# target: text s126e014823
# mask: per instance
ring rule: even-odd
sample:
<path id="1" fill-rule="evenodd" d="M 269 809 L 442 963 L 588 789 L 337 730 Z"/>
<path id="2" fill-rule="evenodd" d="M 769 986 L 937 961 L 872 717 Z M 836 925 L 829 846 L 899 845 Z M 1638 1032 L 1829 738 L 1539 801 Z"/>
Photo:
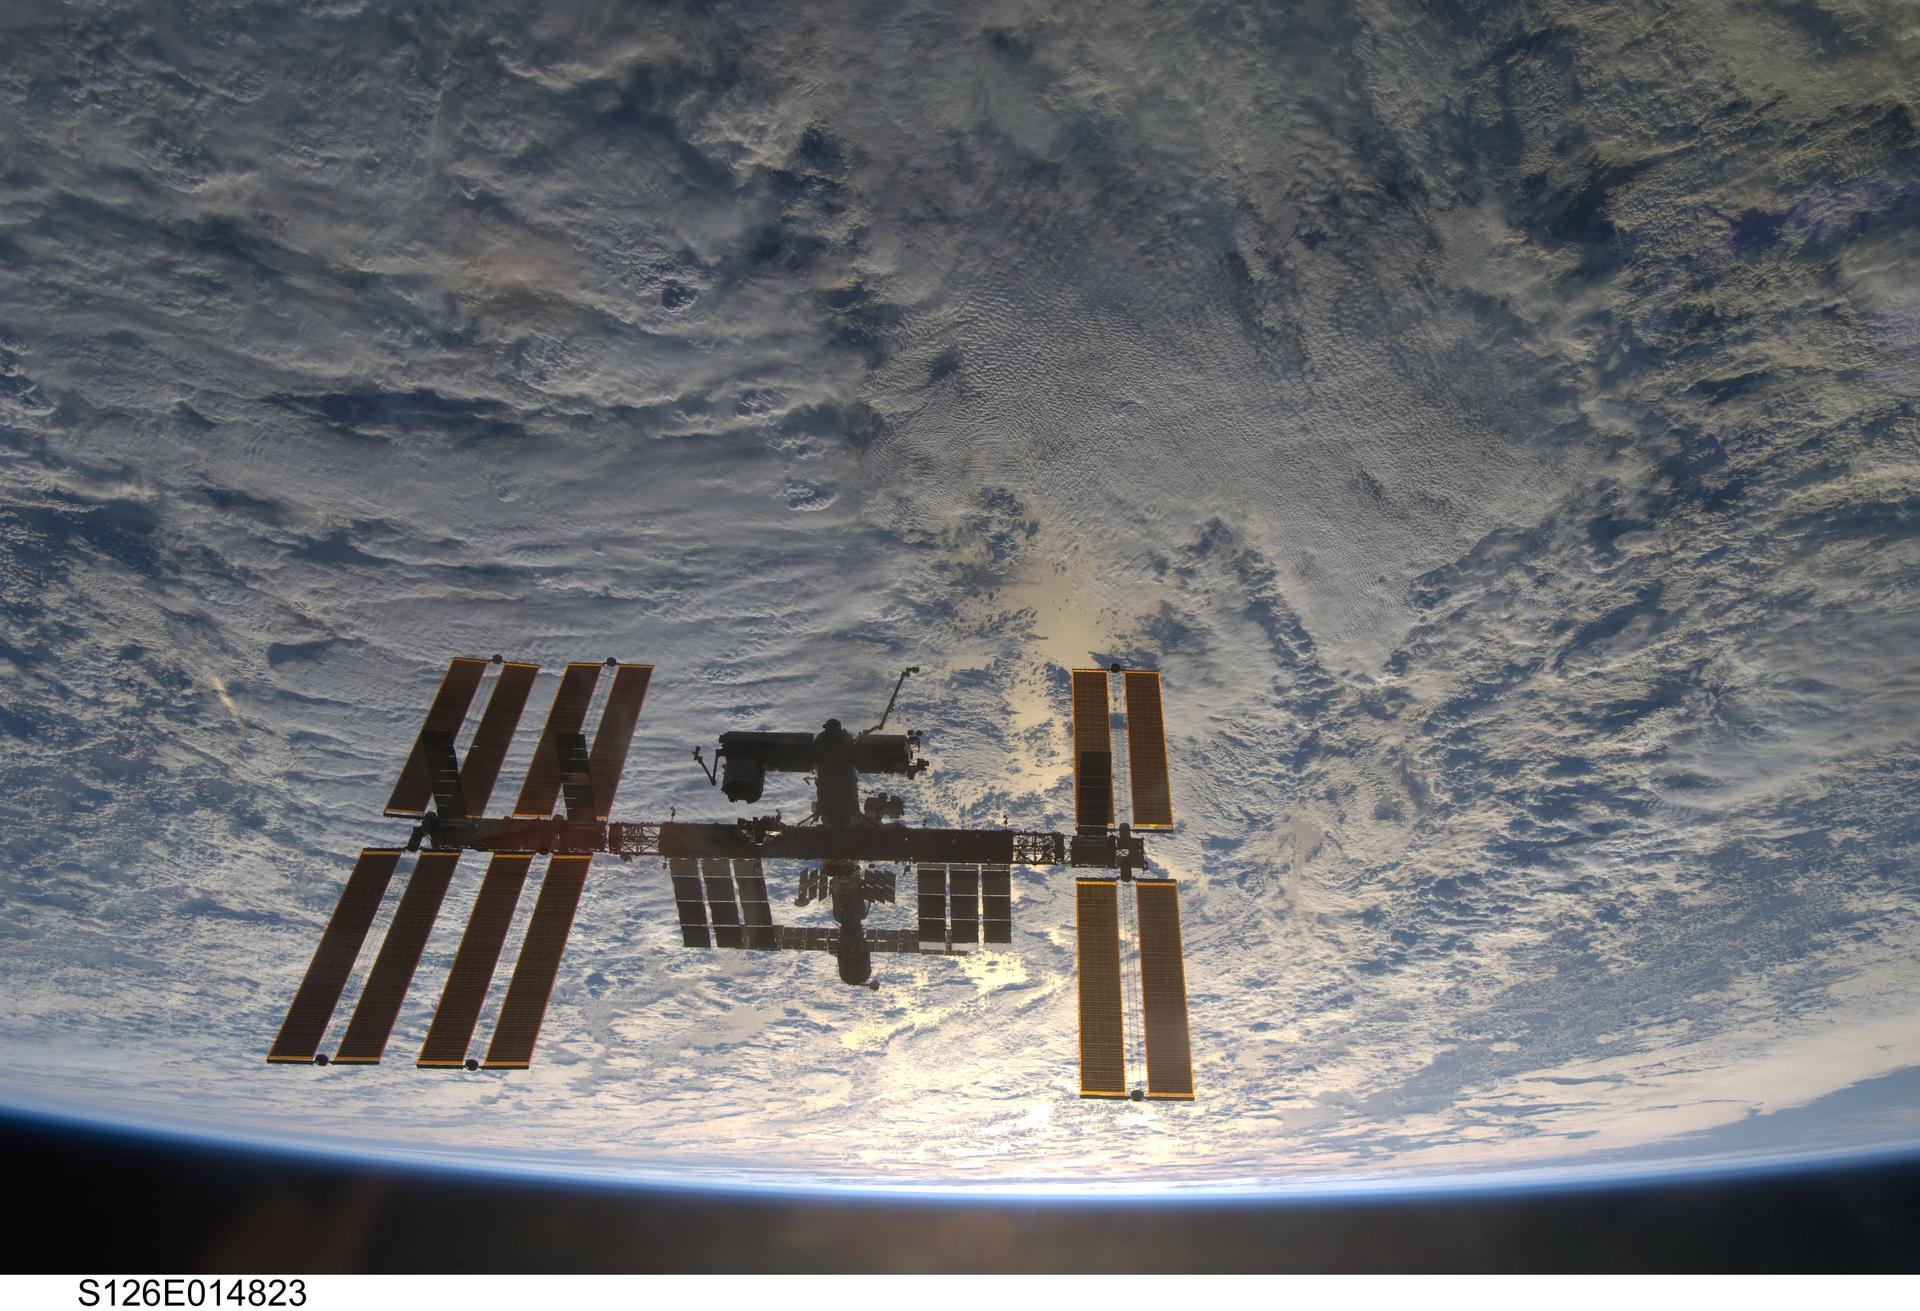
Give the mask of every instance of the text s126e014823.
<path id="1" fill-rule="evenodd" d="M 81 1308 L 303 1308 L 307 1301 L 305 1283 L 301 1278 L 198 1278 L 184 1277 L 142 1278 L 88 1277 L 80 1279 L 77 1302 Z"/>

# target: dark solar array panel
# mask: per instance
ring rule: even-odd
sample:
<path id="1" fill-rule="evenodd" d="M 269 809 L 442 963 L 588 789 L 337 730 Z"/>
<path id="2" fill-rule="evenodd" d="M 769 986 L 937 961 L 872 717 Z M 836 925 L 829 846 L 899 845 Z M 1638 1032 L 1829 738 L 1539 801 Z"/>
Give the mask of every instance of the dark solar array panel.
<path id="1" fill-rule="evenodd" d="M 1076 903 L 1078 982 L 1079 986 L 1081 1097 L 1125 1097 L 1125 1055 L 1119 951 L 1117 885 L 1113 880 L 1078 880 Z"/>
<path id="2" fill-rule="evenodd" d="M 495 854 L 490 862 L 417 1064 L 429 1067 L 458 1067 L 463 1063 L 532 859 L 525 854 Z"/>
<path id="3" fill-rule="evenodd" d="M 1107 672 L 1103 670 L 1073 670 L 1072 675 L 1072 695 L 1076 824 L 1079 829 L 1104 831 L 1113 824 L 1113 778 L 1110 707 Z"/>
<path id="4" fill-rule="evenodd" d="M 744 858 L 733 861 L 734 880 L 738 891 L 743 918 L 746 947 L 753 949 L 772 949 L 776 946 L 774 928 L 762 864 L 758 858 Z"/>
<path id="5" fill-rule="evenodd" d="M 645 664 L 623 664 L 618 666 L 593 742 L 590 759 L 590 770 L 596 817 L 602 820 L 608 818 L 625 765 L 638 717 L 641 711 L 653 667 Z"/>
<path id="6" fill-rule="evenodd" d="M 784 950 L 833 951 L 835 943 L 835 930 L 830 928 L 781 925 L 776 928 L 777 945 Z"/>
<path id="7" fill-rule="evenodd" d="M 1162 711 L 1160 675 L 1154 671 L 1127 671 L 1123 678 L 1127 717 L 1129 768 L 1132 801 L 1131 822 L 1136 829 L 1170 828 L 1173 824 L 1168 763 Z"/>
<path id="8" fill-rule="evenodd" d="M 424 729 L 418 737 L 417 750 L 425 761 L 432 797 L 436 811 L 443 817 L 467 817 L 469 813 L 462 788 L 454 734 Z"/>
<path id="9" fill-rule="evenodd" d="M 983 866 L 981 871 L 982 909 L 982 940 L 989 945 L 1011 944 L 1011 890 L 1010 869 L 1004 865 Z"/>
<path id="10" fill-rule="evenodd" d="M 712 947 L 697 861 L 690 857 L 672 857 L 668 861 L 678 920 L 684 945 L 691 947 Z"/>
<path id="11" fill-rule="evenodd" d="M 352 870 L 268 1056 L 269 1062 L 312 1062 L 343 991 L 401 854 L 398 849 L 363 849 Z"/>
<path id="12" fill-rule="evenodd" d="M 884 868 L 870 868 L 860 875 L 860 885 L 864 896 L 870 904 L 892 904 L 896 901 L 897 883 L 895 871 Z"/>
<path id="13" fill-rule="evenodd" d="M 918 936 L 920 941 L 944 943 L 946 936 L 946 889 L 947 867 L 943 864 L 921 864 L 917 870 L 918 891 L 917 896 Z"/>
<path id="14" fill-rule="evenodd" d="M 1136 882 L 1143 1016 L 1149 1098 L 1191 1099 L 1194 1095 L 1190 1057 L 1190 1038 L 1176 885 L 1171 881 L 1143 880 Z"/>
<path id="15" fill-rule="evenodd" d="M 979 868 L 973 865 L 950 865 L 949 870 L 949 886 L 948 901 L 952 940 L 956 944 L 973 944 L 979 942 Z"/>
<path id="16" fill-rule="evenodd" d="M 579 734 L 602 666 L 596 663 L 571 663 L 566 667 L 513 812 L 519 817 L 546 817 L 553 814 L 561 785 L 561 768 L 557 739 L 560 734 Z"/>
<path id="17" fill-rule="evenodd" d="M 880 930 L 868 930 L 863 934 L 871 951 L 878 953 L 920 953 L 922 948 L 915 929 L 884 929 Z"/>
<path id="18" fill-rule="evenodd" d="M 466 658 L 456 658 L 451 661 L 426 715 L 420 734 L 445 733 L 450 741 L 457 736 L 487 666 L 488 661 Z M 429 761 L 418 734 L 385 808 L 389 815 L 423 815 L 432 794 Z"/>
<path id="19" fill-rule="evenodd" d="M 554 743 L 561 781 L 565 813 L 570 821 L 587 823 L 595 818 L 588 749 L 584 735 L 577 733 L 555 733 Z"/>
<path id="20" fill-rule="evenodd" d="M 342 1064 L 375 1064 L 380 1060 L 438 914 L 460 855 L 460 851 L 425 851 L 418 857 L 353 1015 L 333 1060 Z"/>
<path id="21" fill-rule="evenodd" d="M 537 663 L 509 662 L 503 665 L 460 771 L 461 785 L 469 816 L 483 816 L 496 784 L 506 754 L 516 731 L 539 670 Z"/>
<path id="22" fill-rule="evenodd" d="M 723 858 L 702 859 L 701 865 L 709 912 L 712 921 L 716 947 L 741 949 L 745 944 L 740 909 L 737 902 L 729 861 Z"/>
<path id="23" fill-rule="evenodd" d="M 591 858 L 587 855 L 556 855 L 551 858 L 483 1065 L 488 1069 L 528 1068 L 576 912 Z"/>

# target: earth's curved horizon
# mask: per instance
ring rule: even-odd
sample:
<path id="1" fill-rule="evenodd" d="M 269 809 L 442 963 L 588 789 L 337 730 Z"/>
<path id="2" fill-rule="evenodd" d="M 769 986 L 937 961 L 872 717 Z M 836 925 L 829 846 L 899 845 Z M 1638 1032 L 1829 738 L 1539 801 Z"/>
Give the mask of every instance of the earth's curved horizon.
<path id="1" fill-rule="evenodd" d="M 1740 1169 L 1920 1152 L 1920 127 L 1920 20 L 1886 3 L 1109 5 L 995 4 L 654 7 L 17 5 L 0 25 L 0 439 L 0 1108 L 305 1149 L 701 1181 L 763 1179 L 876 1188 L 1339 1189 Z M 736 815 L 687 757 L 724 730 L 870 723 L 904 665 L 903 722 L 926 732 L 932 772 L 901 790 L 915 821 L 1068 829 L 1067 668 L 1114 661 L 1163 671 L 1178 829 L 1149 848 L 1181 885 L 1199 1100 L 1189 1107 L 1077 1099 L 1071 881 L 1030 871 L 1016 882 L 1014 948 L 955 961 L 881 958 L 877 992 L 840 987 L 825 957 L 682 951 L 659 863 L 595 861 L 532 1071 L 438 1076 L 412 1066 L 479 877 L 463 863 L 381 1067 L 271 1068 L 262 1061 L 356 851 L 406 837 L 378 811 L 448 656 L 499 653 L 544 665 L 529 723 L 567 660 L 616 657 L 657 666 L 614 819 Z M 800 788 L 771 783 L 764 808 L 805 808 Z"/>
<path id="2" fill-rule="evenodd" d="M 688 1172 L 648 1173 L 644 1167 L 615 1161 L 581 1162 L 543 1161 L 535 1157 L 487 1159 L 435 1151 L 407 1151 L 393 1144 L 356 1145 L 350 1141 L 280 1140 L 144 1121 L 121 1122 L 33 1107 L 5 1106 L 15 1127 L 129 1142 L 133 1145 L 435 1178 L 469 1178 L 481 1183 L 549 1185 L 634 1193 L 682 1193 L 747 1199 L 806 1196 L 823 1200 L 893 1199 L 963 1204 L 1014 1200 L 1039 1203 L 1196 1205 L 1273 1204 L 1582 1192 L 1688 1183 L 1719 1183 L 1860 1169 L 1920 1166 L 1920 1147 L 1897 1147 L 1761 1156 L 1733 1151 L 1723 1155 L 1671 1156 L 1649 1161 L 1580 1162 L 1563 1168 L 1547 1161 L 1504 1171 L 1468 1171 L 1451 1175 L 1341 1173 L 1335 1176 L 1229 1186 L 1184 1183 L 1181 1179 L 1066 1182 L 1010 1178 L 959 1185 L 947 1180 L 811 1174 Z"/>

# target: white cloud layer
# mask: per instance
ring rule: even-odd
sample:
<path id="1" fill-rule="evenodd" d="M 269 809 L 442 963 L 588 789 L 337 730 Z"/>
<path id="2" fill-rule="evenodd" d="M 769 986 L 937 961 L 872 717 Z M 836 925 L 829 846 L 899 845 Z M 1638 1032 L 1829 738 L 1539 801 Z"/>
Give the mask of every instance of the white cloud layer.
<path id="1" fill-rule="evenodd" d="M 1915 796 L 1920 750 L 1920 317 L 1919 33 L 1904 6 L 1867 4 L 1187 6 L 897 5 L 10 7 L 0 21 L 0 970 L 0 1099 L 92 1114 L 717 1179 L 758 1171 L 869 1180 L 1169 1179 L 1202 1186 L 1677 1158 L 1729 1126 L 1760 1127 L 1745 1152 L 1807 1152 L 1920 1140 L 1910 1115 L 1782 1115 L 1920 1062 Z M 533 1072 L 508 1078 L 428 1078 L 410 1066 L 478 880 L 468 860 L 379 1070 L 268 1070 L 260 1061 L 357 847 L 396 836 L 375 814 L 446 656 L 500 652 L 550 665 L 613 654 L 659 666 L 619 809 L 633 818 L 722 812 L 686 751 L 727 727 L 800 727 L 877 708 L 899 666 L 922 663 L 907 706 L 937 763 L 910 801 L 921 819 L 1066 826 L 1065 664 L 1123 658 L 1165 671 L 1181 830 L 1152 848 L 1183 888 L 1200 1101 L 1183 1109 L 1076 1101 L 1070 895 L 1038 871 L 1018 885 L 1014 955 L 884 964 L 879 993 L 839 988 L 822 960 L 679 951 L 664 877 L 652 864 L 596 864 Z"/>

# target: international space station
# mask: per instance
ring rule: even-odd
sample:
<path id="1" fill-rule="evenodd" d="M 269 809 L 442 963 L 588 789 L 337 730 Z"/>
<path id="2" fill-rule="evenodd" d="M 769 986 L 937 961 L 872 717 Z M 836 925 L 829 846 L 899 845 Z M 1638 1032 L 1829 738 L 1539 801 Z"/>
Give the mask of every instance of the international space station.
<path id="1" fill-rule="evenodd" d="M 907 824 L 901 795 L 861 790 L 862 776 L 912 779 L 928 768 L 919 732 L 883 733 L 913 666 L 900 674 L 879 724 L 854 734 L 830 718 L 819 732 L 724 731 L 711 762 L 695 747 L 697 764 L 735 805 L 760 803 L 769 773 L 811 775 L 814 803 L 805 821 L 786 822 L 779 813 L 711 822 L 613 820 L 613 805 L 654 666 L 614 661 L 567 664 L 510 814 L 487 815 L 512 740 L 540 672 L 538 665 L 495 658 L 452 659 L 384 808 L 413 826 L 405 845 L 362 849 L 267 1058 L 270 1063 L 356 1066 L 380 1063 L 462 855 L 486 852 L 488 863 L 416 1063 L 425 1068 L 512 1070 L 529 1067 L 594 855 L 664 859 L 684 948 L 829 953 L 844 984 L 873 986 L 873 954 L 950 955 L 1012 946 L 1013 870 L 1075 871 L 1081 1097 L 1190 1100 L 1194 1095 L 1176 883 L 1151 871 L 1141 833 L 1174 826 L 1158 672 L 1094 668 L 1071 670 L 1075 832 L 937 828 Z M 535 858 L 547 862 L 483 1059 L 469 1052 Z M 320 1047 L 403 858 L 414 861 L 338 1046 L 328 1055 Z M 765 873 L 767 862 L 801 862 L 794 905 L 828 902 L 832 926 L 777 923 Z M 917 917 L 909 927 L 868 927 L 869 912 L 894 903 L 901 871 L 915 887 Z M 1128 823 L 1116 816 L 1116 765 L 1124 768 L 1132 806 Z M 468 734 L 469 711 L 490 682 L 484 709 Z M 1126 753 L 1113 752 L 1115 720 L 1123 716 Z M 591 743 L 582 731 L 597 703 L 600 713 Z"/>

